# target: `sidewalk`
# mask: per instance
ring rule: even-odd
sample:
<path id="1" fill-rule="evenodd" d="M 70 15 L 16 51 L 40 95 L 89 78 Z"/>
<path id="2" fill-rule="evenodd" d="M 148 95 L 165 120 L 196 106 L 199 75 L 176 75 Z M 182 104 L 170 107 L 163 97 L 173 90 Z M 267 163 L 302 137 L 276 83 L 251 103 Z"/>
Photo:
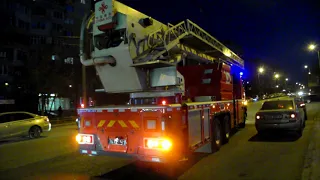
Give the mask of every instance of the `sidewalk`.
<path id="1" fill-rule="evenodd" d="M 73 123 L 75 124 L 76 122 L 76 118 L 78 117 L 74 116 L 65 116 L 67 117 L 57 118 L 53 118 L 49 119 L 51 124 L 55 125 L 58 124 Z"/>
<path id="2" fill-rule="evenodd" d="M 314 121 L 314 125 L 312 129 L 312 133 L 310 141 L 305 159 L 302 176 L 301 179 L 304 180 L 319 180 L 320 178 L 320 170 L 319 172 L 320 166 L 320 118 L 320 112 L 315 116 Z"/>

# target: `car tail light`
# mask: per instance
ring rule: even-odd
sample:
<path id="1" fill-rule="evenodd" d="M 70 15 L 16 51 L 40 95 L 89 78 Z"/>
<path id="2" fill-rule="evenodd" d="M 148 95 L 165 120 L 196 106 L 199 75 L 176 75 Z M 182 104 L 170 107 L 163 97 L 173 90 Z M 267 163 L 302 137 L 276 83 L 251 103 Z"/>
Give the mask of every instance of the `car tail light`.
<path id="1" fill-rule="evenodd" d="M 166 105 L 166 101 L 164 99 L 162 102 L 162 105 Z"/>
<path id="2" fill-rule="evenodd" d="M 157 139 L 153 138 L 155 139 L 145 139 L 145 148 L 153 149 L 157 149 L 166 150 L 164 151 L 170 150 L 172 146 L 172 142 L 170 140 L 166 139 Z"/>
<path id="3" fill-rule="evenodd" d="M 49 120 L 47 116 L 41 116 L 41 119 L 42 117 L 45 122 L 49 122 Z"/>
<path id="4" fill-rule="evenodd" d="M 90 134 L 78 134 L 76 137 L 76 142 L 77 140 L 78 144 L 94 144 L 94 136 Z"/>

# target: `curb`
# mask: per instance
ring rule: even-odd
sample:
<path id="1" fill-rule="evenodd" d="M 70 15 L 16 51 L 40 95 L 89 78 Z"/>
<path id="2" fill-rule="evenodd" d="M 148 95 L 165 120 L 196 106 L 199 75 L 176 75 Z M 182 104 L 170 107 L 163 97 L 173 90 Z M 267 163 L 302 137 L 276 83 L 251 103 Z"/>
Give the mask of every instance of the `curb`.
<path id="1" fill-rule="evenodd" d="M 307 150 L 307 152 L 304 161 L 302 173 L 301 178 L 301 180 L 309 180 L 318 179 L 314 173 L 315 172 L 317 171 L 315 165 L 316 167 L 320 156 L 320 149 L 317 148 L 316 135 L 318 133 L 320 126 L 320 120 L 316 120 L 320 118 L 320 117 L 318 117 L 320 114 L 320 113 L 317 113 L 314 118 L 314 124 L 311 130 L 312 132 Z"/>

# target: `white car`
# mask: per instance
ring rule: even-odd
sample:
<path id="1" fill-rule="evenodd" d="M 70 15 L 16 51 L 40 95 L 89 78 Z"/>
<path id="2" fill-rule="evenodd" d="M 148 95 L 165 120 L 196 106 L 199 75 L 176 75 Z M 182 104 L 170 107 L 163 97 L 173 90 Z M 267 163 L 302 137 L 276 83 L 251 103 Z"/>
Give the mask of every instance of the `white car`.
<path id="1" fill-rule="evenodd" d="M 305 107 L 300 104 L 296 103 L 295 99 L 283 99 L 281 100 L 273 100 L 264 102 L 261 109 L 256 113 L 255 120 L 255 127 L 259 134 L 263 134 L 269 130 L 283 130 L 296 131 L 301 136 L 303 129 L 305 125 L 306 116 L 305 111 L 306 113 Z"/>
<path id="2" fill-rule="evenodd" d="M 0 139 L 5 139 L 15 137 L 20 137 L 27 136 L 30 138 L 36 138 L 40 137 L 42 132 L 49 131 L 51 130 L 51 124 L 47 116 L 41 116 L 27 112 L 7 112 L 5 113 L 0 113 Z"/>

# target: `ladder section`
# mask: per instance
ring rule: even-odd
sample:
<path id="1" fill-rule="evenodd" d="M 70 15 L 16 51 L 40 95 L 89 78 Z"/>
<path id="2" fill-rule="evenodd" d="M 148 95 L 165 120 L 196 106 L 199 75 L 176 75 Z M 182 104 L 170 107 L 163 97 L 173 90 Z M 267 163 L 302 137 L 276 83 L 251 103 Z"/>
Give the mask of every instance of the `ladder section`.
<path id="1" fill-rule="evenodd" d="M 176 47 L 180 50 L 190 55 L 196 56 L 208 61 L 213 61 L 221 58 L 230 64 L 235 65 L 241 68 L 244 68 L 244 61 L 238 56 L 216 39 L 196 24 L 189 20 L 185 20 L 175 25 L 168 24 L 168 30 L 164 31 L 162 28 L 148 35 L 148 45 L 151 50 L 148 56 L 142 57 L 138 57 L 133 61 L 138 64 L 147 62 L 151 63 L 159 62 L 159 59 L 168 63 L 171 63 L 171 65 L 175 65 L 179 60 L 175 59 L 172 59 L 171 54 L 172 49 Z"/>

